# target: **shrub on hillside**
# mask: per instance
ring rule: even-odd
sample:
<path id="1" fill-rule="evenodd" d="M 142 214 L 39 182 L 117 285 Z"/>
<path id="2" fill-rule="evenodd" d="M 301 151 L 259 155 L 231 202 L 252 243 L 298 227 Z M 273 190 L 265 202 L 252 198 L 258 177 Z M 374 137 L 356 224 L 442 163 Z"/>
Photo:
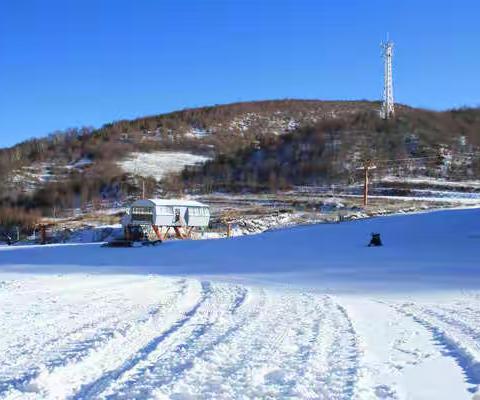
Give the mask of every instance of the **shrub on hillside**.
<path id="1" fill-rule="evenodd" d="M 21 208 L 15 207 L 0 207 L 0 226 L 4 229 L 10 229 L 14 227 L 19 227 L 23 231 L 27 231 L 31 230 L 39 223 L 40 219 L 40 212 L 35 210 L 26 210 Z"/>

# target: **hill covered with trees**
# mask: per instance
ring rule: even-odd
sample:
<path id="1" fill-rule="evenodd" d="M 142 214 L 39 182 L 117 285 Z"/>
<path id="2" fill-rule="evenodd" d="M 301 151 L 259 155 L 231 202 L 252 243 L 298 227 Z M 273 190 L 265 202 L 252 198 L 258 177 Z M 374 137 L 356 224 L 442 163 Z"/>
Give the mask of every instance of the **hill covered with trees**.
<path id="1" fill-rule="evenodd" d="M 378 117 L 378 102 L 355 101 L 279 100 L 240 103 L 191 109 L 171 113 L 109 123 L 98 129 L 82 128 L 56 132 L 44 138 L 28 140 L 10 148 L 0 150 L 0 207 L 4 210 L 14 210 L 19 215 L 26 210 L 33 215 L 51 215 L 53 209 L 80 208 L 97 201 L 122 201 L 129 196 L 139 195 L 139 178 L 121 169 L 120 161 L 131 153 L 152 153 L 152 157 L 159 151 L 177 151 L 207 156 L 211 159 L 201 166 L 187 167 L 182 173 L 170 175 L 158 182 L 146 175 L 143 179 L 148 192 L 235 191 L 274 191 L 300 185 L 340 183 L 349 184 L 357 179 L 359 162 L 367 158 L 379 160 L 378 174 L 413 175 L 417 174 L 454 179 L 480 179 L 480 109 L 464 109 L 436 112 L 398 105 L 395 118 L 386 122 Z M 419 160 L 414 162 L 393 162 L 413 158 Z"/>

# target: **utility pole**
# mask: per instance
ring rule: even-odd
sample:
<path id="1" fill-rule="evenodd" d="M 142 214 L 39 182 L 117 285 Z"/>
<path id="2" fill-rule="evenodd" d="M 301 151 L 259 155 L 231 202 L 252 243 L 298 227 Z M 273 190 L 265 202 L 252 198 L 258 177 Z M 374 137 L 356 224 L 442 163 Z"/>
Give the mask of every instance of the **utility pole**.
<path id="1" fill-rule="evenodd" d="M 233 210 L 226 210 L 220 219 L 226 225 L 227 231 L 226 233 L 228 238 L 230 238 L 232 234 L 232 223 L 236 220 L 237 216 L 237 212 Z"/>
<path id="2" fill-rule="evenodd" d="M 364 173 L 364 180 L 363 201 L 363 205 L 365 208 L 368 204 L 368 196 L 369 176 L 369 170 L 375 169 L 376 167 L 373 162 L 373 161 L 368 159 L 363 162 L 363 166 L 359 169 L 363 169 Z"/>
<path id="3" fill-rule="evenodd" d="M 142 199 L 145 199 L 145 181 L 142 177 Z"/>

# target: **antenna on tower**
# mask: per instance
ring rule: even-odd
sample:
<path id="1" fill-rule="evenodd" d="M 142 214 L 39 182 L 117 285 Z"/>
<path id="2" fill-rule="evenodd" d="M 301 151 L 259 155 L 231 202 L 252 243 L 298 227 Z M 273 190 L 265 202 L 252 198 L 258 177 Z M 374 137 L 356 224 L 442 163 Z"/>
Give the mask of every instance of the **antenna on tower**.
<path id="1" fill-rule="evenodd" d="M 387 32 L 387 42 L 381 42 L 382 54 L 384 61 L 384 84 L 383 99 L 382 108 L 380 113 L 383 119 L 388 119 L 394 116 L 394 112 L 393 85 L 392 70 L 393 42 L 389 40 L 389 35 Z"/>

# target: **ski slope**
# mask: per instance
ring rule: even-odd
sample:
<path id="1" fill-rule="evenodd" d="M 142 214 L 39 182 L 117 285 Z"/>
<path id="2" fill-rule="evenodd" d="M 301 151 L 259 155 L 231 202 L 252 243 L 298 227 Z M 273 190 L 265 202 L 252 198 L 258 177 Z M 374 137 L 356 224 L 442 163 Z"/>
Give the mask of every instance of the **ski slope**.
<path id="1" fill-rule="evenodd" d="M 0 249 L 0 399 L 279 399 L 473 399 L 480 387 L 480 210 L 472 209 L 387 217 L 337 224 L 300 227 L 233 239 L 166 243 L 155 248 L 105 249 L 96 244 L 36 246 Z M 370 232 L 381 232 L 385 247 L 366 248 Z"/>

